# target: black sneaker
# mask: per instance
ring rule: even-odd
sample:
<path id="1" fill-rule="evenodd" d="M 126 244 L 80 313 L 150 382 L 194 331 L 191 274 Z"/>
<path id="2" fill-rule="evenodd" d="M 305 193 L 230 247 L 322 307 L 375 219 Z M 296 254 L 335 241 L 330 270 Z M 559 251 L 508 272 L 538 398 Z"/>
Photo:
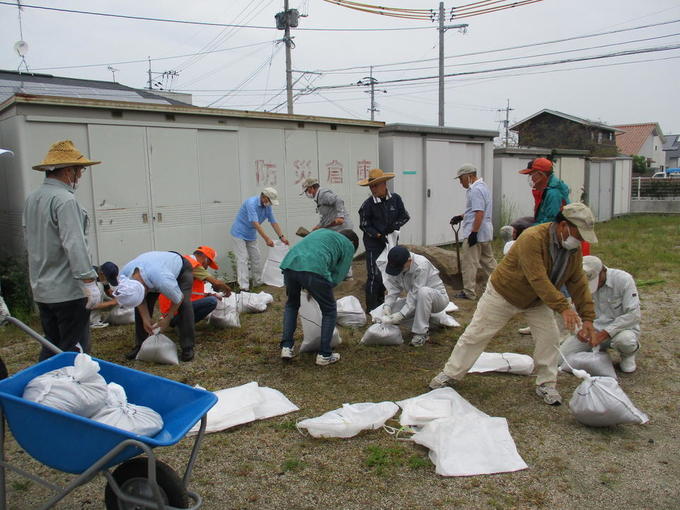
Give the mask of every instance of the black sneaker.
<path id="1" fill-rule="evenodd" d="M 193 347 L 189 347 L 187 348 L 183 348 L 180 357 L 181 361 L 187 362 L 193 360 L 194 356 L 194 351 Z"/>
<path id="2" fill-rule="evenodd" d="M 137 346 L 134 348 L 125 355 L 125 358 L 128 360 L 132 360 L 136 359 L 136 357 L 139 351 L 141 346 Z"/>

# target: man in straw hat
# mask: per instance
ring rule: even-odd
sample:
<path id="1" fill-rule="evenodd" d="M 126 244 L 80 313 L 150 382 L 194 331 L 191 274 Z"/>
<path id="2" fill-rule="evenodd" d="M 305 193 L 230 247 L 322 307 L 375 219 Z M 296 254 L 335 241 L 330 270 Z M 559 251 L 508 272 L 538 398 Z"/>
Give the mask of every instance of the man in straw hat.
<path id="1" fill-rule="evenodd" d="M 278 194 L 274 188 L 267 187 L 258 195 L 246 199 L 241 206 L 231 228 L 231 233 L 237 265 L 237 277 L 239 285 L 241 291 L 248 291 L 250 287 L 250 280 L 253 279 L 253 286 L 259 285 L 261 277 L 260 253 L 257 244 L 257 233 L 261 236 L 267 246 L 274 247 L 274 242 L 266 233 L 262 227 L 262 222 L 267 218 L 281 242 L 288 245 L 289 243 L 276 220 L 272 209 L 272 205 L 279 205 Z"/>
<path id="2" fill-rule="evenodd" d="M 463 215 L 454 216 L 451 220 L 451 224 L 457 224 L 462 222 L 462 252 L 461 269 L 463 280 L 463 289 L 455 298 L 469 299 L 473 300 L 477 298 L 476 290 L 477 274 L 481 268 L 485 282 L 496 266 L 491 243 L 493 237 L 492 212 L 492 202 L 490 193 L 486 184 L 477 174 L 477 168 L 470 164 L 465 164 L 458 169 L 456 176 L 462 186 L 466 191 L 466 207 Z"/>
<path id="3" fill-rule="evenodd" d="M 405 208 L 402 199 L 398 194 L 388 192 L 387 181 L 395 177 L 395 173 L 386 173 L 377 167 L 369 171 L 368 178 L 357 182 L 361 186 L 369 186 L 372 195 L 359 208 L 360 228 L 363 232 L 363 241 L 366 253 L 367 279 L 365 290 L 366 294 L 366 306 L 369 311 L 383 304 L 385 297 L 385 289 L 380 271 L 376 263 L 377 259 L 387 245 L 386 236 L 399 229 L 409 221 L 410 217 Z"/>
<path id="4" fill-rule="evenodd" d="M 568 330 L 580 330 L 579 335 L 583 338 L 593 338 L 595 334 L 593 323 L 595 312 L 587 280 L 582 267 L 581 240 L 597 243 L 592 212 L 582 202 L 566 205 L 553 222 L 532 227 L 524 231 L 492 274 L 486 289 L 479 301 L 472 320 L 458 340 L 454 349 L 442 372 L 433 378 L 428 386 L 433 389 L 444 387 L 462 379 L 494 336 L 515 314 L 522 313 L 528 321 L 535 344 L 533 355 L 536 369 L 536 392 L 548 405 L 561 405 L 561 397 L 556 388 L 558 361 L 559 332 L 553 312 L 560 313 Z M 560 290 L 565 284 L 572 298 L 576 311 L 572 307 Z"/>
<path id="5" fill-rule="evenodd" d="M 46 173 L 42 185 L 27 197 L 23 214 L 23 220 L 28 256 L 30 280 L 34 299 L 38 306 L 42 325 L 45 335 L 51 342 L 64 351 L 76 351 L 79 344 L 86 353 L 90 351 L 89 319 L 90 310 L 101 301 L 102 297 L 96 281 L 97 274 L 93 267 L 87 241 L 89 226 L 89 218 L 86 210 L 79 205 L 74 194 L 85 169 L 101 162 L 89 160 L 74 145 L 72 141 L 66 140 L 53 144 L 42 162 L 32 168 Z M 44 347 L 40 355 L 41 361 L 54 354 Z"/>

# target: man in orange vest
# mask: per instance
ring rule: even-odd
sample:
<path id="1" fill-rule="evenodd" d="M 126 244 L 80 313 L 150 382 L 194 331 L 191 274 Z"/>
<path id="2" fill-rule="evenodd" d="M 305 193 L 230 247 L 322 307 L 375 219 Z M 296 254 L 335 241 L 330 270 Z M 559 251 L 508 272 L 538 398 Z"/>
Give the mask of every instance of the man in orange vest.
<path id="1" fill-rule="evenodd" d="M 193 252 L 193 256 L 184 254 L 184 258 L 191 263 L 193 276 L 194 278 L 193 283 L 191 300 L 194 311 L 194 322 L 197 323 L 208 315 L 216 308 L 218 297 L 206 294 L 204 284 L 206 281 L 210 283 L 215 291 L 222 292 L 227 298 L 231 293 L 231 288 L 221 280 L 211 275 L 208 271 L 208 267 L 219 270 L 219 266 L 215 263 L 216 251 L 210 246 L 200 246 Z M 167 315 L 172 303 L 165 295 L 161 294 L 159 298 L 159 307 L 162 315 Z M 172 318 L 169 326 L 174 327 L 176 318 Z"/>

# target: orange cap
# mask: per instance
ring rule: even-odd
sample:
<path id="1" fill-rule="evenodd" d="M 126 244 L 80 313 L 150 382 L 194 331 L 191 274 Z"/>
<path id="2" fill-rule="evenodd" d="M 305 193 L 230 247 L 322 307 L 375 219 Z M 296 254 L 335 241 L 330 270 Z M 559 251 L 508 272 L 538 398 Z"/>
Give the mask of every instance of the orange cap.
<path id="1" fill-rule="evenodd" d="M 199 252 L 206 256 L 209 260 L 209 267 L 215 269 L 219 269 L 219 267 L 214 261 L 217 255 L 216 251 L 212 247 L 206 246 L 199 246 L 195 251 Z"/>
<path id="2" fill-rule="evenodd" d="M 553 165 L 551 161 L 546 158 L 536 158 L 530 162 L 527 168 L 519 171 L 520 174 L 528 174 L 536 170 L 547 173 L 552 171 Z"/>

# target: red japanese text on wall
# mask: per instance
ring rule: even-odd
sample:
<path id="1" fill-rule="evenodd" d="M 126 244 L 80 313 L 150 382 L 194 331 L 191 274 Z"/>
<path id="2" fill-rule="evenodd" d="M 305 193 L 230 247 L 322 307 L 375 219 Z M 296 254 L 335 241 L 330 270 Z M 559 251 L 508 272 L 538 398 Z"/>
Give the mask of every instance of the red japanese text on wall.
<path id="1" fill-rule="evenodd" d="M 268 162 L 264 160 L 256 160 L 255 164 L 256 182 L 258 186 L 277 186 L 277 168 L 276 164 Z"/>
<path id="2" fill-rule="evenodd" d="M 294 184 L 300 184 L 306 179 L 312 176 L 311 160 L 294 160 L 292 165 L 293 165 L 295 176 Z"/>
<path id="3" fill-rule="evenodd" d="M 370 160 L 361 160 L 357 162 L 357 180 L 363 180 L 368 178 L 368 174 L 373 165 Z"/>
<path id="4" fill-rule="evenodd" d="M 333 160 L 326 164 L 327 172 L 327 182 L 330 184 L 343 184 L 343 167 L 342 163 L 337 160 Z"/>

